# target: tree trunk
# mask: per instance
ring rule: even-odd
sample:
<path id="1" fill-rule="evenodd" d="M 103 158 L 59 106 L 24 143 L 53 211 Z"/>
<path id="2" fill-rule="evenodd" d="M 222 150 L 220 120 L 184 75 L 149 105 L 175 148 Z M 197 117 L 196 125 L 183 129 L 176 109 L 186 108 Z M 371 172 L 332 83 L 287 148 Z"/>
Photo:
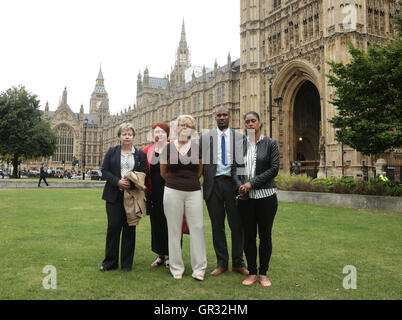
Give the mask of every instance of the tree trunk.
<path id="1" fill-rule="evenodd" d="M 18 180 L 19 176 L 18 172 L 19 160 L 19 156 L 18 154 L 14 154 L 12 162 L 13 167 L 13 171 L 12 178 L 17 178 Z"/>

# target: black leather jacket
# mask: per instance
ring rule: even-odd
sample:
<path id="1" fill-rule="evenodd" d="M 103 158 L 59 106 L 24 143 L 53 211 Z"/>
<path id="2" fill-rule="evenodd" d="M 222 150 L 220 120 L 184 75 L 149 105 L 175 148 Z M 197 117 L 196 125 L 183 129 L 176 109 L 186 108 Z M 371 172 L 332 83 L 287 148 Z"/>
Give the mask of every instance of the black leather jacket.
<path id="1" fill-rule="evenodd" d="M 264 136 L 262 140 L 257 143 L 255 176 L 249 181 L 247 177 L 244 169 L 245 167 L 244 160 L 240 164 L 237 160 L 232 166 L 232 175 L 234 182 L 234 187 L 237 193 L 238 187 L 247 182 L 251 183 L 253 189 L 260 189 L 277 188 L 274 179 L 278 175 L 280 160 L 280 156 L 278 146 L 276 141 L 270 137 Z M 247 155 L 247 139 L 245 138 L 243 142 L 243 156 Z"/>

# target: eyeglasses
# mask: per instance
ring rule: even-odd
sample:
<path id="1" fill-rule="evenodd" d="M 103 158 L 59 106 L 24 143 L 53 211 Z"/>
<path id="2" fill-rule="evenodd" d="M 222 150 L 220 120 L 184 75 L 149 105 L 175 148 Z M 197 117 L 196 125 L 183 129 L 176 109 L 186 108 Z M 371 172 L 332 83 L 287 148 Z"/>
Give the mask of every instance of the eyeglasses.
<path id="1" fill-rule="evenodd" d="M 187 124 L 178 124 L 178 127 L 181 128 L 188 128 L 193 129 L 191 125 Z"/>

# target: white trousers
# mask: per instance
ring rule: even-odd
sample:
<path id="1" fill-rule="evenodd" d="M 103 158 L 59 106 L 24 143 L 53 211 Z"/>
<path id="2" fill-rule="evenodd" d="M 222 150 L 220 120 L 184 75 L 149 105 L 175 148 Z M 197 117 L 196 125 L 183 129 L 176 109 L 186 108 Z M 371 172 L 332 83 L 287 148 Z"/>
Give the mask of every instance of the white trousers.
<path id="1" fill-rule="evenodd" d="M 182 257 L 182 252 L 181 243 L 183 216 L 185 212 L 190 234 L 190 246 L 191 264 L 193 272 L 191 276 L 205 275 L 207 265 L 206 244 L 204 229 L 203 202 L 202 194 L 201 190 L 197 191 L 181 191 L 165 187 L 164 194 L 164 210 L 167 221 L 168 228 L 169 256 L 170 270 L 173 275 L 182 275 L 185 269 Z"/>

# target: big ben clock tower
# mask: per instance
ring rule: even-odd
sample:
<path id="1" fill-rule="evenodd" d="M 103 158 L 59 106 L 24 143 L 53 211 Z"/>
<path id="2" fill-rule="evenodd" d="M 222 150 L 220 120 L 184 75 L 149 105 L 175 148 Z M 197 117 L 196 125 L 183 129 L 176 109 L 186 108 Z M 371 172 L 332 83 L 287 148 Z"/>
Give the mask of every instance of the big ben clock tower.
<path id="1" fill-rule="evenodd" d="M 100 68 L 97 79 L 96 80 L 96 85 L 90 99 L 90 113 L 93 114 L 97 113 L 100 109 L 101 107 L 106 108 L 108 108 L 108 94 L 105 88 L 104 83 L 104 78 L 102 73 L 101 66 Z"/>

